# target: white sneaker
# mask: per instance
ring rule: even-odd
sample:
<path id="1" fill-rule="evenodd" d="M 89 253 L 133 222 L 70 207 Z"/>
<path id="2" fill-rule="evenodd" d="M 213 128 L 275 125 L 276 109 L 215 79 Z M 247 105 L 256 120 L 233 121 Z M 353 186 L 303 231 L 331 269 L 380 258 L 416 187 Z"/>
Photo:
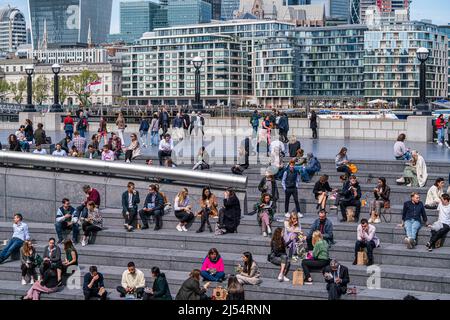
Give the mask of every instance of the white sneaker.
<path id="1" fill-rule="evenodd" d="M 285 215 L 286 218 L 289 218 L 290 217 L 290 213 L 288 211 Z"/>
<path id="2" fill-rule="evenodd" d="M 335 205 L 331 205 L 333 206 L 330 206 L 330 210 L 334 210 L 339 208 Z"/>
<path id="3" fill-rule="evenodd" d="M 405 183 L 405 179 L 402 177 L 398 179 L 395 181 L 398 183 Z"/>
<path id="4" fill-rule="evenodd" d="M 266 237 L 268 236 L 267 232 L 263 232 L 263 236 Z"/>
<path id="5" fill-rule="evenodd" d="M 283 278 L 284 283 L 285 282 L 289 282 L 291 280 L 285 276 Z"/>
<path id="6" fill-rule="evenodd" d="M 132 162 L 128 159 L 127 158 L 126 163 L 130 163 Z"/>
<path id="7" fill-rule="evenodd" d="M 86 241 L 84 240 L 83 239 L 81 243 L 82 247 L 86 246 Z"/>
<path id="8" fill-rule="evenodd" d="M 374 223 L 376 224 L 381 223 L 381 219 L 380 218 L 376 218 L 378 219 L 375 219 Z"/>
<path id="9" fill-rule="evenodd" d="M 184 231 L 183 230 L 181 226 L 179 225 L 177 225 L 176 229 L 180 232 Z"/>
<path id="10" fill-rule="evenodd" d="M 22 285 L 26 285 L 27 283 L 25 279 L 23 277 L 21 283 Z"/>
<path id="11" fill-rule="evenodd" d="M 305 217 L 304 216 L 302 213 L 298 213 L 298 217 L 301 218 Z"/>
<path id="12" fill-rule="evenodd" d="M 443 146 L 442 142 L 439 142 L 438 144 L 439 146 Z"/>
<path id="13" fill-rule="evenodd" d="M 278 280 L 281 282 L 283 282 L 283 275 L 280 273 L 278 277 Z"/>
<path id="14" fill-rule="evenodd" d="M 373 223 L 373 221 L 371 217 L 368 221 L 368 223 L 371 223 L 369 224 Z"/>
<path id="15" fill-rule="evenodd" d="M 268 234 L 272 234 L 272 231 L 269 225 L 267 228 L 267 232 Z"/>
<path id="16" fill-rule="evenodd" d="M 35 282 L 33 276 L 30 281 L 30 284 L 33 285 L 34 283 Z"/>
<path id="17" fill-rule="evenodd" d="M 182 231 L 187 232 L 188 232 L 188 229 L 184 226 L 181 227 Z"/>

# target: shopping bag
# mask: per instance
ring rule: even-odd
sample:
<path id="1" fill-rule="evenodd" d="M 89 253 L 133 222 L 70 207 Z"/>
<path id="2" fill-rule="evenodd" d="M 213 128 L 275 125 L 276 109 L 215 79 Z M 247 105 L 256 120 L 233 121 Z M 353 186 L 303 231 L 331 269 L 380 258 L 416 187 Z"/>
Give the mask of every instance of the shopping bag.
<path id="1" fill-rule="evenodd" d="M 354 222 L 355 220 L 355 214 L 354 207 L 347 207 L 346 210 L 347 218 L 347 222 Z"/>
<path id="2" fill-rule="evenodd" d="M 368 259 L 367 254 L 365 250 L 361 250 L 363 251 L 359 251 L 357 255 L 357 265 L 366 265 L 368 261 Z"/>
<path id="3" fill-rule="evenodd" d="M 297 269 L 297 270 L 293 272 L 293 285 L 296 286 L 302 286 L 304 283 L 304 274 L 302 270 L 301 269 Z"/>

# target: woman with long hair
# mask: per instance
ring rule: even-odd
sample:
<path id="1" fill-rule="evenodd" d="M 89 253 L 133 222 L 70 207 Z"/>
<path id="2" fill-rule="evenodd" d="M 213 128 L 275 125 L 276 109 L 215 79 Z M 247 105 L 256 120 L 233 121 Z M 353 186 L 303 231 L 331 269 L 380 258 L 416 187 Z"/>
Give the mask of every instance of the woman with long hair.
<path id="1" fill-rule="evenodd" d="M 176 296 L 175 300 L 209 300 L 206 293 L 210 285 L 210 282 L 205 283 L 203 287 L 200 287 L 200 277 L 201 271 L 195 268 L 190 274 L 188 279 L 184 281 L 179 290 Z"/>
<path id="2" fill-rule="evenodd" d="M 159 144 L 159 121 L 158 114 L 154 112 L 153 117 L 150 126 L 151 138 L 150 142 L 150 146 L 158 146 Z"/>
<path id="3" fill-rule="evenodd" d="M 28 142 L 32 142 L 34 137 L 34 133 L 33 124 L 31 120 L 30 119 L 26 119 L 25 122 L 25 128 L 24 132 L 26 139 Z"/>
<path id="4" fill-rule="evenodd" d="M 218 202 L 216 197 L 211 191 L 209 187 L 205 187 L 202 191 L 202 195 L 200 201 L 201 211 L 196 214 L 201 216 L 201 225 L 197 233 L 203 232 L 206 224 L 207 224 L 209 231 L 213 232 L 209 219 L 209 217 L 218 217 Z"/>
<path id="5" fill-rule="evenodd" d="M 36 267 L 38 267 L 38 260 L 36 251 L 31 241 L 28 240 L 24 242 L 20 252 L 21 256 L 21 261 L 22 281 L 22 285 L 27 285 L 27 276 L 30 280 L 30 284 L 34 284 L 37 279 Z"/>
<path id="6" fill-rule="evenodd" d="M 231 275 L 228 280 L 228 284 L 227 291 L 228 295 L 227 296 L 227 300 L 245 300 L 245 294 L 243 285 L 239 282 L 236 276 L 232 275 Z"/>
<path id="7" fill-rule="evenodd" d="M 312 259 L 306 259 L 302 260 L 302 268 L 304 273 L 305 283 L 308 284 L 312 284 L 312 278 L 310 273 L 310 269 L 322 269 L 330 263 L 329 254 L 329 246 L 327 242 L 323 238 L 323 236 L 319 230 L 313 231 L 312 240 L 313 250 L 312 255 Z"/>
<path id="8" fill-rule="evenodd" d="M 197 156 L 197 162 L 192 169 L 193 170 L 197 170 L 199 167 L 201 171 L 202 170 L 209 169 L 209 155 L 204 146 L 201 146 L 199 150 Z"/>
<path id="9" fill-rule="evenodd" d="M 9 147 L 9 151 L 14 151 L 21 152 L 21 148 L 18 140 L 16 135 L 12 134 L 10 136 L 9 134 L 8 141 Z"/>
<path id="10" fill-rule="evenodd" d="M 243 266 L 239 264 L 235 270 L 239 273 L 235 276 L 241 284 L 245 284 L 258 285 L 262 283 L 261 275 L 259 269 L 250 252 L 244 252 L 242 256 Z"/>
<path id="11" fill-rule="evenodd" d="M 99 147 L 100 143 L 100 138 L 98 134 L 93 134 L 91 138 L 90 146 L 91 144 L 97 152 L 98 154 L 100 149 Z"/>
<path id="12" fill-rule="evenodd" d="M 394 145 L 394 155 L 397 161 L 398 160 L 405 160 L 409 161 L 411 158 L 411 153 L 409 149 L 406 146 L 404 142 L 406 138 L 406 134 L 402 133 L 398 136 L 397 140 Z"/>
<path id="13" fill-rule="evenodd" d="M 87 217 L 83 219 L 82 224 L 82 229 L 84 233 L 81 243 L 83 247 L 87 245 L 89 241 L 88 240 L 93 234 L 103 229 L 103 218 L 98 209 L 93 201 L 89 201 L 87 205 L 88 210 Z"/>
<path id="14" fill-rule="evenodd" d="M 427 193 L 426 201 L 425 202 L 425 208 L 428 209 L 437 209 L 439 205 L 439 204 L 443 203 L 441 198 L 444 193 L 445 180 L 441 177 L 440 177 L 436 179 L 434 184 L 429 189 Z"/>
<path id="15" fill-rule="evenodd" d="M 381 212 L 381 208 L 387 205 L 385 204 L 390 202 L 390 187 L 388 186 L 384 177 L 379 177 L 377 186 L 374 189 L 374 195 L 375 199 L 371 202 L 370 207 L 371 218 L 367 221 L 370 223 L 381 223 L 380 216 Z"/>
<path id="16" fill-rule="evenodd" d="M 203 261 L 201 269 L 201 275 L 205 281 L 222 282 L 225 277 L 224 267 L 224 263 L 222 258 L 216 248 L 211 248 Z"/>
<path id="17" fill-rule="evenodd" d="M 67 273 L 69 267 L 74 266 L 78 266 L 78 255 L 77 251 L 74 246 L 72 240 L 68 239 L 66 240 L 65 240 L 63 245 L 65 254 L 66 255 L 65 259 L 62 264 L 63 266 L 63 274 Z M 73 270 L 72 274 L 75 271 Z"/>
<path id="18" fill-rule="evenodd" d="M 290 281 L 286 276 L 289 270 L 290 263 L 287 253 L 286 255 L 287 244 L 284 240 L 283 233 L 283 228 L 276 228 L 273 235 L 271 242 L 271 252 L 269 258 L 269 262 L 275 265 L 280 266 L 280 272 L 277 279 L 281 282 L 286 282 Z M 292 240 L 289 241 L 292 242 Z"/>
<path id="19" fill-rule="evenodd" d="M 131 160 L 136 158 L 137 157 L 141 154 L 141 151 L 139 141 L 137 135 L 138 134 L 131 134 L 131 140 L 130 145 L 126 148 L 125 157 L 125 162 L 127 163 L 131 163 Z"/>
<path id="20" fill-rule="evenodd" d="M 328 193 L 333 191 L 333 190 L 330 186 L 328 180 L 328 175 L 322 175 L 319 179 L 315 184 L 313 189 L 313 193 L 317 201 L 317 204 L 316 209 L 326 209 L 326 204 L 328 197 Z"/>
<path id="21" fill-rule="evenodd" d="M 348 166 L 349 162 L 347 154 L 348 149 L 345 147 L 343 147 L 336 156 L 335 160 L 335 164 L 337 172 L 344 172 L 347 177 L 351 175 L 351 172 L 349 167 Z"/>
<path id="22" fill-rule="evenodd" d="M 195 218 L 192 212 L 192 205 L 190 205 L 189 193 L 187 188 L 183 188 L 177 195 L 174 202 L 174 212 L 179 221 L 179 223 L 176 228 L 179 232 L 187 232 L 186 224 L 188 224 Z"/>
<path id="23" fill-rule="evenodd" d="M 259 202 L 255 206 L 257 214 L 257 219 L 258 223 L 261 227 L 262 236 L 266 237 L 272 234 L 271 226 L 273 219 L 274 214 L 273 203 L 269 194 L 263 194 Z"/>
<path id="24" fill-rule="evenodd" d="M 297 261 L 299 254 L 302 259 L 307 252 L 304 248 L 304 242 L 305 238 L 302 232 L 301 225 L 299 221 L 298 216 L 296 212 L 291 212 L 289 218 L 284 223 L 284 232 L 283 236 L 288 250 L 288 257 L 294 261 Z"/>
<path id="25" fill-rule="evenodd" d="M 296 157 L 297 153 L 297 151 L 301 149 L 301 143 L 300 143 L 295 135 L 292 135 L 289 139 L 288 148 L 289 152 L 289 156 L 292 158 Z"/>
<path id="26" fill-rule="evenodd" d="M 51 267 L 51 262 L 47 260 L 43 262 L 42 273 L 42 281 L 36 281 L 33 285 L 28 291 L 26 295 L 21 298 L 23 300 L 40 300 L 40 296 L 42 292 L 49 294 L 58 291 L 58 278 L 57 273 L 55 269 Z"/>

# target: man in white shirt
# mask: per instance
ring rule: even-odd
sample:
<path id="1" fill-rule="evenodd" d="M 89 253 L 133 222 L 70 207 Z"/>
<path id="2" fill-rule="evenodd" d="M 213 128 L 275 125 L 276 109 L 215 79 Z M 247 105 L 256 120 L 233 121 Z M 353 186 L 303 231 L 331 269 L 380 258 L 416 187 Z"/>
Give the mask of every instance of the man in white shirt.
<path id="1" fill-rule="evenodd" d="M 67 154 L 65 150 L 63 150 L 61 144 L 57 143 L 59 144 L 56 144 L 56 149 L 52 154 L 53 156 L 60 157 L 67 157 Z"/>
<path id="2" fill-rule="evenodd" d="M 7 244 L 0 253 L 0 264 L 4 262 L 12 254 L 19 251 L 23 244 L 25 240 L 30 240 L 30 237 L 27 224 L 23 222 L 23 216 L 19 213 L 14 215 L 13 233 L 12 237 Z"/>
<path id="3" fill-rule="evenodd" d="M 172 140 L 170 135 L 166 134 L 159 144 L 159 149 L 158 154 L 159 160 L 161 167 L 163 164 L 163 160 L 165 160 L 165 158 L 170 158 L 172 154 L 172 151 L 174 147 L 173 140 Z"/>
<path id="4" fill-rule="evenodd" d="M 360 224 L 357 228 L 357 240 L 355 246 L 355 257 L 353 265 L 357 265 L 357 255 L 361 248 L 367 248 L 368 263 L 366 264 L 369 266 L 373 264 L 373 249 L 380 245 L 380 241 L 376 235 L 376 229 L 374 225 L 370 225 L 367 219 L 362 219 Z"/>
<path id="5" fill-rule="evenodd" d="M 137 299 L 141 299 L 144 292 L 145 286 L 145 280 L 144 273 L 140 270 L 136 268 L 134 262 L 129 262 L 127 270 L 123 271 L 121 282 L 121 286 L 117 286 L 117 290 L 122 298 L 128 295 L 135 295 Z"/>
<path id="6" fill-rule="evenodd" d="M 44 148 L 43 150 L 41 144 L 36 144 L 36 148 L 33 152 L 33 154 L 46 155 L 47 155 L 47 152 Z"/>
<path id="7" fill-rule="evenodd" d="M 450 230 L 450 194 L 443 194 L 441 198 L 442 200 L 438 207 L 439 214 L 438 221 L 434 223 L 431 227 L 431 236 L 430 240 L 426 245 L 428 251 L 432 251 L 435 247 L 436 243 L 440 240 L 442 241 Z"/>

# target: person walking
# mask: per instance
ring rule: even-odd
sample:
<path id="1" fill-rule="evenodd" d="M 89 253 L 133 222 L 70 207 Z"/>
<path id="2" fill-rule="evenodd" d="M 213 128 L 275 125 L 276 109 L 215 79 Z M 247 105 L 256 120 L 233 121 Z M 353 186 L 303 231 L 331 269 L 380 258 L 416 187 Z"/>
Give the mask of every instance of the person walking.
<path id="1" fill-rule="evenodd" d="M 439 146 L 443 146 L 444 142 L 444 138 L 445 128 L 446 122 L 443 114 L 440 114 L 437 119 L 435 124 L 437 131 L 437 142 Z"/>
<path id="2" fill-rule="evenodd" d="M 158 115 L 156 112 L 153 116 L 150 126 L 151 135 L 150 146 L 158 146 L 160 138 L 159 137 L 159 126 L 160 128 L 159 122 Z"/>
<path id="3" fill-rule="evenodd" d="M 315 111 L 314 110 L 311 112 L 310 119 L 310 127 L 312 131 L 312 137 L 313 139 L 317 139 L 317 130 L 318 126 L 317 121 L 317 116 Z"/>
<path id="4" fill-rule="evenodd" d="M 284 172 L 282 180 L 282 186 L 285 193 L 285 207 L 286 217 L 290 216 L 289 208 L 289 204 L 291 196 L 293 195 L 296 208 L 296 211 L 300 218 L 304 217 L 300 212 L 300 207 L 298 199 L 298 190 L 300 187 L 300 175 L 296 169 L 295 171 L 295 161 L 291 160 L 289 164 L 288 170 Z"/>
<path id="5" fill-rule="evenodd" d="M 64 119 L 64 129 L 66 136 L 69 136 L 72 140 L 72 136 L 74 132 L 74 121 L 72 117 L 70 112 L 69 111 L 67 115 Z"/>
<path id="6" fill-rule="evenodd" d="M 125 119 L 122 112 L 120 112 L 116 121 L 116 123 L 118 134 L 121 140 L 122 145 L 125 145 L 124 137 L 124 133 L 126 126 Z"/>
<path id="7" fill-rule="evenodd" d="M 148 121 L 145 117 L 142 117 L 140 124 L 139 130 L 141 142 L 144 148 L 147 148 L 148 140 L 148 132 L 150 128 L 150 125 Z"/>

